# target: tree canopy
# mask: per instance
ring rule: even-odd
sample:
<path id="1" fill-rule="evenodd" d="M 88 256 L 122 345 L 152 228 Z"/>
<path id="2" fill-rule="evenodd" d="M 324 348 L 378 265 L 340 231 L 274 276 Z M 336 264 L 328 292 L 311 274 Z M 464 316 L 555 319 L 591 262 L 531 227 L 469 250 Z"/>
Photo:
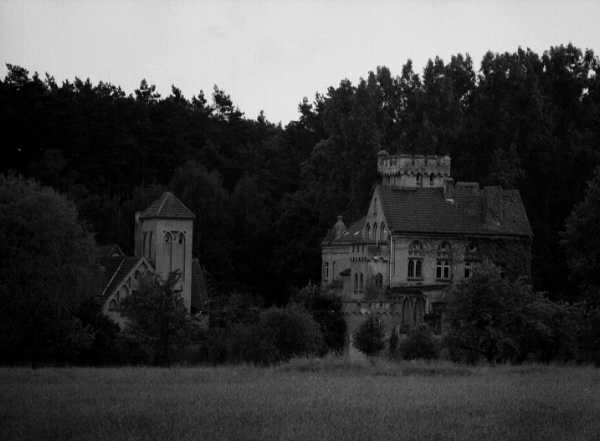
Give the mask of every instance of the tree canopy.
<path id="1" fill-rule="evenodd" d="M 548 291 L 553 298 L 569 298 L 576 291 L 565 270 L 567 259 L 559 234 L 573 206 L 582 200 L 587 183 L 600 160 L 600 62 L 594 53 L 569 44 L 553 47 L 540 54 L 529 49 L 485 54 L 478 67 L 468 55 L 458 54 L 445 61 L 435 56 L 419 74 L 409 59 L 397 75 L 381 65 L 355 83 L 346 79 L 298 105 L 298 119 L 284 126 L 270 123 L 263 113 L 256 119 L 247 118 L 226 92 L 215 86 L 210 97 L 201 92 L 187 99 L 175 85 L 168 96 L 160 96 L 150 82 L 143 80 L 131 95 L 115 85 L 76 78 L 59 83 L 50 75 L 31 74 L 23 67 L 9 65 L 6 77 L 0 81 L 0 118 L 4 131 L 2 171 L 15 170 L 69 195 L 76 203 L 82 218 L 89 223 L 100 243 L 117 242 L 127 253 L 133 250 L 133 212 L 144 208 L 153 194 L 163 188 L 172 188 L 200 218 L 193 252 L 218 283 L 259 294 L 268 303 L 285 304 L 292 289 L 320 279 L 319 243 L 340 213 L 350 222 L 358 218 L 365 208 L 376 177 L 376 154 L 378 150 L 451 155 L 454 178 L 520 189 L 534 233 L 532 268 L 535 288 Z"/>

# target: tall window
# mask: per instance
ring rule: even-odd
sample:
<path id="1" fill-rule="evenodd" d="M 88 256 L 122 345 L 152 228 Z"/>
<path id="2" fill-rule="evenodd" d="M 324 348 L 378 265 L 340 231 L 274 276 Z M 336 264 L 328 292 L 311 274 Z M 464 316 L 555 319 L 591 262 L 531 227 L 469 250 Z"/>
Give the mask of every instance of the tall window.
<path id="1" fill-rule="evenodd" d="M 466 280 L 472 276 L 475 262 L 478 260 L 478 248 L 475 242 L 472 241 L 467 244 L 465 251 L 464 277 Z"/>
<path id="2" fill-rule="evenodd" d="M 418 187 L 422 187 L 423 183 L 423 178 L 421 174 L 419 172 L 416 176 L 416 184 Z"/>
<path id="3" fill-rule="evenodd" d="M 378 273 L 375 277 L 375 286 L 379 289 L 381 289 L 383 286 L 383 275 L 380 273 Z"/>
<path id="4" fill-rule="evenodd" d="M 359 290 L 362 291 L 363 291 L 364 283 L 363 273 L 360 273 Z"/>
<path id="5" fill-rule="evenodd" d="M 434 173 L 430 174 L 429 179 L 429 184 L 432 188 L 434 185 L 434 174 L 432 174 Z"/>
<path id="6" fill-rule="evenodd" d="M 436 279 L 441 280 L 451 280 L 451 248 L 449 242 L 443 242 L 438 248 L 436 264 Z"/>
<path id="7" fill-rule="evenodd" d="M 355 273 L 354 276 L 354 288 L 355 294 L 358 290 L 358 273 Z"/>
<path id="8" fill-rule="evenodd" d="M 169 272 L 173 271 L 173 238 L 170 232 L 165 232 L 164 237 L 165 246 L 169 257 Z"/>
<path id="9" fill-rule="evenodd" d="M 371 224 L 367 223 L 365 229 L 365 239 L 368 240 L 370 239 L 371 230 L 370 225 Z"/>
<path id="10" fill-rule="evenodd" d="M 414 280 L 418 280 L 422 279 L 423 248 L 420 241 L 413 241 L 409 246 L 408 274 L 408 279 Z"/>
<path id="11" fill-rule="evenodd" d="M 382 222 L 380 225 L 380 241 L 383 242 L 387 240 L 385 226 L 386 225 Z"/>
<path id="12" fill-rule="evenodd" d="M 324 264 L 323 274 L 324 276 L 324 280 L 327 281 L 329 276 L 329 264 L 330 263 L 326 262 Z"/>
<path id="13" fill-rule="evenodd" d="M 377 236 L 377 224 L 376 222 L 373 226 L 372 232 L 373 240 L 376 241 L 377 241 L 378 237 Z"/>
<path id="14" fill-rule="evenodd" d="M 465 279 L 469 279 L 472 275 L 473 265 L 472 261 L 468 260 L 465 261 L 464 270 L 464 277 Z"/>

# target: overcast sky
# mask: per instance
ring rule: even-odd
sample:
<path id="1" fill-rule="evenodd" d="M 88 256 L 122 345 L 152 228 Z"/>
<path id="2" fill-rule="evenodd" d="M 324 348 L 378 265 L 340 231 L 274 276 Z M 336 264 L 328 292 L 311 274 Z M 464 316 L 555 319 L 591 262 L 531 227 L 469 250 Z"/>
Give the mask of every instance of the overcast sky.
<path id="1" fill-rule="evenodd" d="M 32 71 L 49 72 L 59 81 L 76 76 L 115 83 L 129 93 L 145 78 L 163 94 L 169 94 L 171 84 L 176 84 L 188 98 L 202 89 L 208 96 L 215 84 L 226 91 L 247 116 L 254 119 L 262 108 L 270 121 L 286 123 L 297 116 L 297 105 L 305 95 L 310 98 L 346 77 L 355 82 L 379 65 L 386 65 L 397 75 L 407 59 L 411 57 L 419 73 L 428 59 L 438 55 L 445 60 L 457 52 L 472 54 L 477 68 L 485 51 L 514 51 L 519 45 L 541 52 L 553 45 L 570 42 L 600 54 L 600 1 L 452 1 L 432 0 L 384 2 L 374 1 L 274 1 L 137 1 L 0 1 L 0 75 L 6 75 L 5 63 L 17 64 Z"/>

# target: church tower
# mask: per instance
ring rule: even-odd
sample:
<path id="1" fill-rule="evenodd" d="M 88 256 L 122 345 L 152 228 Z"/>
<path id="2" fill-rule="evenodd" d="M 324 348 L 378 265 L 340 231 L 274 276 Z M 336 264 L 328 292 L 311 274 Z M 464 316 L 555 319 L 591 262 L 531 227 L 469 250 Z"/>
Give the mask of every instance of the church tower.
<path id="1" fill-rule="evenodd" d="M 191 306 L 192 267 L 193 223 L 195 216 L 176 196 L 169 192 L 165 192 L 144 211 L 135 214 L 135 255 L 144 257 L 153 265 L 156 272 L 164 281 L 172 271 L 179 271 L 180 277 L 177 288 L 181 290 L 186 309 L 190 312 Z"/>

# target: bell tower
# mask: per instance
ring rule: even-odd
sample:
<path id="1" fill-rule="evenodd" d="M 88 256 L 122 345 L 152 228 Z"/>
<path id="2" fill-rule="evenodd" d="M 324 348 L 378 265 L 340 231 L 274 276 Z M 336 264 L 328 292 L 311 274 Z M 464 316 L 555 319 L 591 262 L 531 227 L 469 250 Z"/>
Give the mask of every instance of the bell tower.
<path id="1" fill-rule="evenodd" d="M 165 281 L 171 272 L 177 271 L 181 276 L 175 288 L 180 289 L 187 311 L 191 310 L 193 223 L 195 216 L 176 196 L 169 192 L 165 192 L 144 211 L 135 215 L 135 254 L 146 258 L 154 267 L 155 272 Z"/>

